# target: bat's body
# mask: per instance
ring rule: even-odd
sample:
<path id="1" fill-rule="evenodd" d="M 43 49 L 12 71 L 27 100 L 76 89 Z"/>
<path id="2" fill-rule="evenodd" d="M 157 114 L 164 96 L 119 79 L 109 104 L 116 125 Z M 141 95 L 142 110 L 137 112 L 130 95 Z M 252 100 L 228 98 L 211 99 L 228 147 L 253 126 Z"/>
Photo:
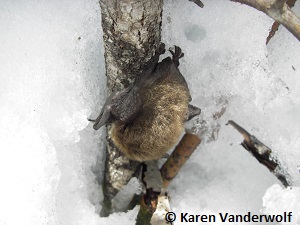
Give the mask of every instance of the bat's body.
<path id="1" fill-rule="evenodd" d="M 200 113 L 200 109 L 190 105 L 191 98 L 187 84 L 184 78 L 178 69 L 179 64 L 179 60 L 183 55 L 180 48 L 175 45 L 175 53 L 171 51 L 173 58 L 168 57 L 158 64 L 159 55 L 164 52 L 164 45 L 162 45 L 155 55 L 152 63 L 134 83 L 120 92 L 114 93 L 107 100 L 99 116 L 95 121 L 94 128 L 98 129 L 106 123 L 113 123 L 111 133 L 111 137 L 116 147 L 128 156 L 131 160 L 140 161 L 154 160 L 161 157 L 176 144 L 184 128 L 185 121 Z"/>

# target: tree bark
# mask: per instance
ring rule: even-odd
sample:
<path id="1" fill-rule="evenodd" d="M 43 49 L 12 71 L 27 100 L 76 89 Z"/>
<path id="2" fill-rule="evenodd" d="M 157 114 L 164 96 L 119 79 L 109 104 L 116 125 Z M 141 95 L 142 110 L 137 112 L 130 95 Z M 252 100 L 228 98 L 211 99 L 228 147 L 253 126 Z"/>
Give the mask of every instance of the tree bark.
<path id="1" fill-rule="evenodd" d="M 141 72 L 154 54 L 161 41 L 161 19 L 163 0 L 125 0 L 121 1 L 115 0 L 100 0 L 102 20 L 103 38 L 104 40 L 106 71 L 108 92 L 118 91 L 129 85 Z M 112 199 L 124 185 L 126 185 L 131 178 L 139 172 L 139 163 L 130 160 L 116 148 L 110 138 L 110 126 L 107 126 L 107 141 L 105 169 L 103 189 L 104 191 L 104 202 L 101 214 L 103 216 L 107 216 L 114 211 L 111 204 Z"/>

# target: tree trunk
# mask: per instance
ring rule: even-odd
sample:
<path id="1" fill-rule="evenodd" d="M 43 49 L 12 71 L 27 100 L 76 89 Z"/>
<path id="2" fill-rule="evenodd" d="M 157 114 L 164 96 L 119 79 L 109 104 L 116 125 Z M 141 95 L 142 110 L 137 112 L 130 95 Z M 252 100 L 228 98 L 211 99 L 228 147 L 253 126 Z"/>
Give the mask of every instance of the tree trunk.
<path id="1" fill-rule="evenodd" d="M 105 49 L 105 59 L 106 67 L 107 85 L 109 92 L 121 90 L 129 85 L 141 72 L 154 54 L 157 47 L 159 46 L 161 38 L 161 20 L 163 0 L 125 0 L 121 1 L 115 0 L 100 0 L 102 19 L 103 36 Z M 110 138 L 110 126 L 107 126 L 107 143 L 105 169 L 103 189 L 104 191 L 104 200 L 103 209 L 101 213 L 102 216 L 106 216 L 115 211 L 111 204 L 111 200 L 123 186 L 127 184 L 129 180 L 139 172 L 139 163 L 130 160 L 116 148 Z"/>

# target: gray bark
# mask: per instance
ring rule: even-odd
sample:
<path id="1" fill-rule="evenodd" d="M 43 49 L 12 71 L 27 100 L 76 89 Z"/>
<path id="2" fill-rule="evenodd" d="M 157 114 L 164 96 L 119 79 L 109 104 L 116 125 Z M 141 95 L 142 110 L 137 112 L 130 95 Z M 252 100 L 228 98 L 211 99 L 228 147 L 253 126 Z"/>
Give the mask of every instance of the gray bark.
<path id="1" fill-rule="evenodd" d="M 107 85 L 109 92 L 120 90 L 127 86 L 140 74 L 155 52 L 160 43 L 161 37 L 161 19 L 163 0 L 125 0 L 121 1 L 115 0 L 100 0 L 102 19 L 103 36 L 105 49 L 105 59 L 106 67 Z M 139 163 L 130 160 L 116 148 L 110 138 L 110 126 L 107 126 L 107 143 L 105 169 L 103 189 L 105 198 L 104 199 L 103 209 L 101 213 L 102 216 L 107 216 L 114 211 L 111 204 L 111 200 L 123 186 L 127 184 L 131 177 L 137 175 L 139 171 Z"/>

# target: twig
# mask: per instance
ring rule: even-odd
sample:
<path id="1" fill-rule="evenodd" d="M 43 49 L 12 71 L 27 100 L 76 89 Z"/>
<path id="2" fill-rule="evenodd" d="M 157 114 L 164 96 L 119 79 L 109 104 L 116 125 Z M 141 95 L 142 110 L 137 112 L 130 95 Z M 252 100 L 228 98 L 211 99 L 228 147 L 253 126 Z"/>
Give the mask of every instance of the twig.
<path id="1" fill-rule="evenodd" d="M 299 40 L 300 40 L 300 18 L 296 15 L 295 14 L 285 2 L 285 0 L 263 0 L 265 1 L 257 0 L 230 0 L 234 2 L 239 2 L 243 4 L 245 4 L 265 13 L 276 21 L 283 25 L 284 26 Z"/>
<path id="2" fill-rule="evenodd" d="M 201 142 L 201 139 L 196 135 L 187 132 L 183 137 L 169 158 L 162 167 L 161 169 L 161 173 L 163 181 L 163 187 L 166 189 L 172 180 L 177 174 L 181 168 L 185 163 L 197 147 Z"/>
<path id="3" fill-rule="evenodd" d="M 273 24 L 268 36 L 266 40 L 266 44 L 268 44 L 271 39 L 275 34 L 278 29 L 280 24 L 278 23 L 280 22 L 275 21 Z M 286 3 L 291 9 L 294 5 L 296 1 L 297 0 L 287 0 Z"/>
<path id="4" fill-rule="evenodd" d="M 275 34 L 278 29 L 280 24 L 279 24 L 276 20 L 273 24 L 268 36 L 266 40 L 266 44 L 268 44 L 271 39 Z"/>
<path id="5" fill-rule="evenodd" d="M 242 141 L 242 146 L 254 156 L 258 161 L 269 169 L 282 183 L 285 187 L 290 186 L 290 185 L 285 176 L 279 172 L 274 170 L 277 169 L 281 166 L 278 162 L 278 159 L 276 160 L 270 157 L 272 152 L 272 150 L 264 144 L 258 140 L 255 136 L 252 135 L 239 125 L 230 119 L 226 125 L 230 124 L 231 125 L 240 133 L 243 135 L 244 139 L 243 143 Z"/>

